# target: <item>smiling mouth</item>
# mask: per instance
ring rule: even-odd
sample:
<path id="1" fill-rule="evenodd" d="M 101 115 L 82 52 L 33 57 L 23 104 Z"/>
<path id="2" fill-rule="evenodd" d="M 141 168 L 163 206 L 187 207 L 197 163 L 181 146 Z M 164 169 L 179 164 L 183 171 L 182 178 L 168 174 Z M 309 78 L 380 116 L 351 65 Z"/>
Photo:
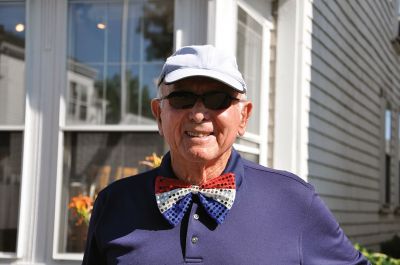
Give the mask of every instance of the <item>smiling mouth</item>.
<path id="1" fill-rule="evenodd" d="M 214 134 L 212 132 L 208 133 L 202 132 L 195 132 L 185 131 L 185 134 L 190 137 L 197 137 L 201 138 L 206 137 Z"/>

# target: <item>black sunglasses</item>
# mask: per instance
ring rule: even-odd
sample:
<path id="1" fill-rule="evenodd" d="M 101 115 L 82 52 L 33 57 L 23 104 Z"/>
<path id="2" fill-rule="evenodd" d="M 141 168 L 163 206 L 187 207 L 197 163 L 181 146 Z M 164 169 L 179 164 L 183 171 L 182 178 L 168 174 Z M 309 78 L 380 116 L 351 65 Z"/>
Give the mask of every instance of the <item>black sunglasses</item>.
<path id="1" fill-rule="evenodd" d="M 200 97 L 205 107 L 212 110 L 223 110 L 228 108 L 232 103 L 232 101 L 240 101 L 240 99 L 233 97 L 227 93 L 223 92 L 218 92 L 216 91 L 207 93 L 200 95 L 185 91 L 175 91 L 165 96 L 160 98 L 159 100 L 168 99 L 169 103 L 173 108 L 178 109 L 185 109 L 192 108 Z"/>

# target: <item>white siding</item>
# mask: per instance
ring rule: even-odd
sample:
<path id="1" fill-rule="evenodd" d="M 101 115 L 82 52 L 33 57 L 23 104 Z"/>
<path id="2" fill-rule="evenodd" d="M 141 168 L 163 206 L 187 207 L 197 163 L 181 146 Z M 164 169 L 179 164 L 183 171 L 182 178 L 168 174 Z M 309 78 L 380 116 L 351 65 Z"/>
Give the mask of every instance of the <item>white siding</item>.
<path id="1" fill-rule="evenodd" d="M 382 162 L 382 119 L 381 96 L 383 92 L 392 105 L 398 108 L 400 92 L 400 62 L 390 42 L 393 36 L 393 3 L 389 1 L 361 0 L 343 1 L 314 0 L 312 18 L 312 40 L 309 123 L 308 134 L 308 179 L 313 185 L 332 211 L 351 240 L 372 247 L 377 247 L 379 242 L 387 240 L 400 231 L 400 217 L 392 214 L 380 215 L 381 200 Z M 392 183 L 398 177 L 397 162 L 397 157 L 392 164 Z M 397 191 L 392 187 L 392 202 L 397 198 Z"/>

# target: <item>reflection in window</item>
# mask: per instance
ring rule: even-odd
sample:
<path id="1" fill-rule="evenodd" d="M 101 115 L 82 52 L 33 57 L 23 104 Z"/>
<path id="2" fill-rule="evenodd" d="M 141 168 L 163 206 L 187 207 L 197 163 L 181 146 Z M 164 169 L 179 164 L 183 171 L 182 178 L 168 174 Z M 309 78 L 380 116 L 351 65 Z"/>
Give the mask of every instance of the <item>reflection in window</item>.
<path id="1" fill-rule="evenodd" d="M 16 252 L 16 243 L 18 227 L 18 217 L 19 209 L 21 170 L 22 138 L 22 132 L 0 132 L 0 252 Z"/>
<path id="2" fill-rule="evenodd" d="M 164 59 L 172 53 L 173 41 L 173 0 L 164 1 L 111 1 L 98 2 L 78 1 L 70 1 L 68 12 L 68 54 L 69 58 L 68 75 L 69 82 L 85 83 L 88 88 L 87 94 L 90 98 L 86 111 L 88 116 L 85 122 L 91 124 L 154 124 L 149 105 L 149 101 L 156 96 L 156 80 L 161 69 Z M 67 124 L 82 123 L 82 116 L 71 115 L 75 112 L 68 110 Z M 69 108 L 74 106 L 68 104 Z"/>
<path id="3" fill-rule="evenodd" d="M 391 123 L 392 112 L 390 109 L 386 109 L 385 112 L 385 169 L 384 184 L 385 182 L 384 189 L 384 204 L 386 205 L 390 205 L 391 201 L 391 150 L 390 145 L 391 147 L 392 131 L 392 121 Z"/>
<path id="4" fill-rule="evenodd" d="M 22 151 L 25 104 L 25 60 L 25 1 L 0 2 L 0 252 L 15 252 L 17 247 L 18 219 L 21 181 Z M 10 125 L 15 129 L 10 131 Z"/>
<path id="5" fill-rule="evenodd" d="M 25 85 L 24 81 L 25 65 L 24 56 L 25 58 L 25 31 L 18 27 L 18 25 L 25 25 L 25 5 L 21 0 L 16 2 L 0 2 L 0 125 L 23 125 L 24 121 Z"/>
<path id="6" fill-rule="evenodd" d="M 146 133 L 123 133 L 113 132 L 111 133 L 70 132 L 65 133 L 63 171 L 65 176 L 67 176 L 65 184 L 63 188 L 63 202 L 64 207 L 62 209 L 64 218 L 61 225 L 61 236 L 59 244 L 59 252 L 83 252 L 85 243 L 87 226 L 84 221 L 80 220 L 72 209 L 68 210 L 68 204 L 76 198 L 87 196 L 92 202 L 96 197 L 98 192 L 108 185 L 109 183 L 122 178 L 133 175 L 148 169 L 147 167 L 140 162 L 153 153 L 160 155 L 164 152 L 162 139 L 156 132 Z"/>
<path id="7" fill-rule="evenodd" d="M 88 87 L 82 84 L 79 84 L 74 81 L 69 82 L 70 90 L 69 88 L 70 94 L 68 97 L 68 119 L 73 119 L 77 124 L 77 121 L 81 121 L 84 123 L 89 119 L 95 119 L 96 115 L 95 113 L 91 113 L 90 117 L 87 112 L 90 105 L 88 101 Z"/>
<path id="8" fill-rule="evenodd" d="M 164 151 L 164 143 L 157 131 L 147 132 L 109 132 L 110 125 L 135 125 L 139 131 L 145 125 L 155 125 L 150 108 L 150 100 L 157 95 L 156 82 L 164 61 L 172 53 L 173 43 L 173 0 L 152 0 L 100 1 L 70 0 L 68 4 L 68 53 L 67 88 L 65 100 L 67 108 L 66 124 L 67 129 L 63 133 L 63 180 L 60 207 L 59 237 L 55 245 L 57 253 L 83 253 L 87 230 L 88 215 L 75 212 L 77 205 L 85 205 L 83 213 L 90 208 L 99 191 L 112 182 L 125 177 L 134 175 L 149 168 L 139 163 L 154 152 L 160 156 Z M 94 130 L 102 129 L 104 132 L 85 132 L 85 126 L 79 127 L 79 132 L 74 131 L 74 125 L 98 125 Z"/>

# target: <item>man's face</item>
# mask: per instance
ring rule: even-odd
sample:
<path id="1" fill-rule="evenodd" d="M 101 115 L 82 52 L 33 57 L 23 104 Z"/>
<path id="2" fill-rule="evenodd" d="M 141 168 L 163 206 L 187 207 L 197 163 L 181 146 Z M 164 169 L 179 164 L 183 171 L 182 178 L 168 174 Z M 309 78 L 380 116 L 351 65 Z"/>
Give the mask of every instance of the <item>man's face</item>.
<path id="1" fill-rule="evenodd" d="M 250 102 L 246 101 L 233 101 L 231 105 L 226 109 L 222 110 L 213 110 L 206 108 L 201 100 L 198 100 L 192 108 L 184 109 L 176 109 L 171 106 L 168 99 L 161 100 L 163 101 L 152 100 L 152 107 L 153 113 L 157 119 L 160 133 L 166 140 L 170 148 L 172 158 L 176 161 L 186 161 L 206 163 L 217 163 L 219 158 L 230 155 L 231 147 L 238 135 L 243 135 L 252 106 Z M 222 83 L 212 79 L 201 77 L 193 77 L 181 80 L 171 85 L 165 85 L 161 88 L 162 95 L 165 96 L 174 91 L 186 91 L 201 95 L 201 94 L 218 91 L 223 91 L 228 93 L 235 98 L 240 98 L 241 95 Z"/>

